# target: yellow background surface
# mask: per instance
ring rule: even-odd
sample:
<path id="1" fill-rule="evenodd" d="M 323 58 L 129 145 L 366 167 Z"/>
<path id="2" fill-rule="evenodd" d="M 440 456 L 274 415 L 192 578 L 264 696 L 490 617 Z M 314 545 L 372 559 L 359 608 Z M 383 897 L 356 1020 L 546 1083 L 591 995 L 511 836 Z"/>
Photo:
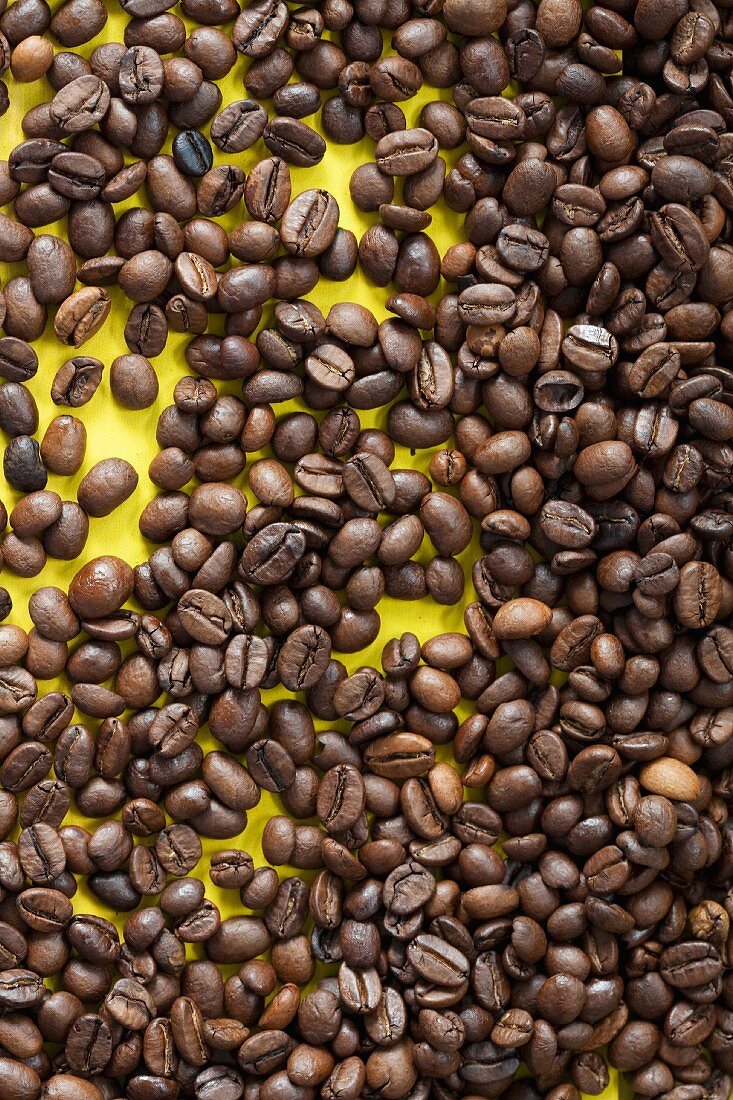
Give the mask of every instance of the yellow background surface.
<path id="1" fill-rule="evenodd" d="M 59 366 L 76 352 L 58 342 L 53 331 L 53 306 L 44 336 L 33 344 L 39 359 L 38 373 L 28 384 L 39 408 L 38 441 L 53 418 L 68 411 L 84 422 L 88 434 L 86 455 L 79 473 L 71 478 L 49 474 L 48 486 L 66 500 L 75 500 L 77 483 L 97 461 L 111 456 L 125 458 L 137 469 L 140 481 L 132 497 L 107 518 L 92 519 L 83 561 L 102 554 L 116 554 L 134 565 L 145 560 L 155 547 L 143 540 L 138 528 L 138 515 L 157 490 L 148 477 L 148 465 L 158 451 L 155 435 L 158 414 L 172 402 L 173 388 L 180 377 L 189 373 L 183 354 L 189 338 L 171 331 L 164 353 L 152 361 L 160 382 L 159 398 L 151 408 L 133 412 L 117 404 L 109 388 L 109 368 L 114 357 L 128 352 L 122 332 L 131 306 L 120 290 L 111 286 L 112 312 L 102 328 L 80 351 L 105 363 L 103 380 L 91 401 L 79 410 L 55 406 L 50 397 L 51 382 Z M 385 597 L 378 607 L 382 628 L 375 644 L 357 654 L 335 654 L 351 672 L 364 664 L 381 668 L 380 657 L 385 641 L 410 629 L 422 641 L 442 631 L 463 631 L 463 607 L 476 598 L 471 579 L 471 564 L 480 553 L 477 523 L 473 544 L 459 556 L 467 579 L 463 601 L 452 607 L 439 606 L 429 598 L 406 602 Z M 352 204 L 348 183 L 355 167 L 373 158 L 374 143 L 367 137 L 355 145 L 338 146 L 328 139 L 324 161 L 311 169 L 290 168 L 293 196 L 310 187 L 330 189 L 340 207 L 339 225 L 352 230 L 358 239 L 379 215 L 363 213 Z M 264 791 L 259 805 L 249 812 L 247 829 L 239 838 L 223 841 L 203 839 L 204 856 L 193 874 L 206 882 L 207 894 L 220 908 L 224 918 L 243 911 L 236 891 L 219 890 L 208 879 L 208 856 L 219 848 L 240 847 L 250 852 L 256 867 L 265 863 L 260 844 L 261 831 L 271 815 L 286 812 L 277 796 Z M 324 278 L 306 298 L 318 305 L 325 316 L 333 303 L 353 300 L 369 307 L 379 322 L 390 315 L 383 304 L 395 288 L 375 288 L 359 268 L 349 280 L 337 283 Z M 0 157 L 5 158 L 22 139 L 22 115 L 32 106 L 52 98 L 54 92 L 45 77 L 32 84 L 16 84 L 9 71 L 2 75 L 10 90 L 10 109 L 0 120 Z M 22 579 L 4 571 L 0 581 L 10 592 L 15 606 L 7 621 L 31 629 L 26 602 L 40 585 L 66 587 L 81 563 L 50 559 L 36 578 Z M 451 211 L 442 200 L 430 211 L 434 219 L 427 231 L 442 256 L 451 244 L 464 240 L 463 215 Z M 106 3 L 110 17 L 100 35 L 75 51 L 87 57 L 103 42 L 121 42 L 128 18 L 115 3 Z M 248 62 L 239 55 L 231 73 L 218 83 L 223 96 L 223 105 L 249 96 L 242 82 Z M 122 927 L 127 914 L 117 915 L 93 896 L 81 877 L 73 903 L 76 911 L 96 911 Z M 422 105 L 437 98 L 451 99 L 450 91 L 426 86 L 411 100 L 400 104 L 409 126 L 416 126 Z M 248 172 L 257 161 L 270 154 L 261 140 L 242 154 L 226 155 L 212 145 L 215 164 L 235 163 Z M 430 459 L 442 447 L 412 452 L 397 445 L 393 468 L 413 467 L 427 473 Z M 376 410 L 357 410 L 362 427 L 385 427 L 387 408 Z M 242 202 L 218 220 L 228 231 L 249 216 Z M 247 484 L 247 470 L 270 450 L 248 456 L 246 469 L 235 481 L 247 494 L 250 505 L 257 503 Z M 113 206 L 117 217 L 130 207 L 148 206 L 143 188 L 130 199 Z M 13 276 L 26 273 L 25 264 L 0 264 L 2 286 Z M 0 495 L 9 512 L 22 495 L 3 481 Z M 96 824 L 77 812 L 73 804 L 64 824 L 79 823 L 93 831 Z M 39 695 L 52 690 L 69 690 L 68 681 L 40 681 Z M 197 738 L 205 752 L 220 747 L 205 728 Z M 277 415 L 307 407 L 300 399 L 274 406 Z M 66 237 L 65 220 L 34 230 Z M 426 563 L 435 555 L 427 535 L 416 559 Z M 283 688 L 261 692 L 265 704 L 289 695 Z M 449 170 L 465 147 L 455 151 L 441 151 Z M 242 393 L 237 383 L 216 383 L 220 393 Z M 261 328 L 273 324 L 273 302 L 265 306 Z M 332 727 L 347 732 L 350 724 L 316 722 L 316 731 Z M 430 300 L 434 301 L 453 288 L 442 282 Z M 202 946 L 187 945 L 189 957 L 203 956 Z M 320 112 L 303 120 L 319 131 Z M 176 130 L 171 127 L 163 152 L 169 153 Z M 459 719 L 473 712 L 471 703 L 462 703 Z M 606 1097 L 617 1094 L 614 1069 Z M 296 872 L 310 879 L 311 873 L 279 868 L 280 877 Z M 214 318 L 210 330 L 222 332 L 222 318 Z M 192 29 L 195 25 L 176 8 L 172 10 Z M 401 182 L 396 179 L 395 202 L 401 201 Z M 481 800 L 483 792 L 472 790 L 465 797 Z M 129 641 L 122 646 L 125 656 L 135 648 Z M 99 722 L 88 718 L 87 724 L 94 733 Z M 53 12 L 60 6 L 58 0 L 50 0 Z M 385 54 L 394 54 L 386 39 Z M 11 204 L 2 211 L 13 216 Z"/>

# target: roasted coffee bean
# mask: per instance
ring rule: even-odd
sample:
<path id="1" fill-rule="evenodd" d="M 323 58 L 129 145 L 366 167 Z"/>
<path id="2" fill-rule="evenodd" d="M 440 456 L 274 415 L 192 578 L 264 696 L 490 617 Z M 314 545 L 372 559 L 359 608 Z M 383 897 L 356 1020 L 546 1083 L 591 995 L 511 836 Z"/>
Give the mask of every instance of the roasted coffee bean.
<path id="1" fill-rule="evenodd" d="M 63 134 L 76 133 L 90 129 L 104 117 L 110 102 L 110 94 L 108 86 L 98 77 L 90 75 L 76 78 L 57 92 L 49 107 L 49 116 Z"/>
<path id="2" fill-rule="evenodd" d="M 153 404 L 158 395 L 159 385 L 157 376 L 148 359 L 141 355 L 128 354 L 117 357 L 112 363 L 110 369 L 110 388 L 115 399 L 125 407 L 136 410 L 148 407 Z"/>
<path id="3" fill-rule="evenodd" d="M 25 492 L 31 492 L 45 488 L 47 480 L 47 473 L 43 463 L 38 442 L 27 435 L 18 435 L 12 439 L 6 448 L 3 457 L 3 469 L 6 480 L 14 487 Z"/>
<path id="4" fill-rule="evenodd" d="M 213 164 L 213 154 L 210 146 L 205 136 L 196 130 L 184 130 L 179 133 L 174 140 L 172 149 L 174 161 L 181 172 L 188 176 L 201 176 L 210 170 Z"/>
<path id="5" fill-rule="evenodd" d="M 36 299 L 43 304 L 63 302 L 73 291 L 76 274 L 74 255 L 67 243 L 45 233 L 38 236 L 32 241 L 27 254 L 29 275 Z M 73 169 L 74 173 L 79 170 L 78 166 Z M 101 165 L 99 170 L 103 177 Z M 67 154 L 74 157 L 78 154 Z M 48 177 L 51 179 L 51 169 Z M 56 163 L 57 157 L 52 163 Z"/>
<path id="6" fill-rule="evenodd" d="M 306 124 L 297 119 L 286 117 L 275 117 L 268 122 L 263 133 L 263 139 L 270 152 L 287 163 L 300 167 L 312 167 L 322 160 L 326 150 L 324 139 Z"/>
<path id="7" fill-rule="evenodd" d="M 78 501 L 89 516 L 98 517 L 108 515 L 127 499 L 135 490 L 138 480 L 137 474 L 132 466 L 124 459 L 111 458 L 103 460 L 90 469 L 79 484 L 77 494 Z"/>
<path id="8" fill-rule="evenodd" d="M 23 139 L 0 166 L 0 260 L 21 264 L 0 295 L 0 408 L 6 481 L 25 496 L 10 503 L 1 553 L 10 573 L 34 577 L 47 558 L 79 559 L 90 528 L 138 490 L 133 450 L 86 467 L 73 502 L 46 488 L 47 471 L 68 477 L 82 468 L 87 432 L 76 417 L 56 417 L 38 445 L 37 341 L 54 305 L 54 337 L 76 349 L 101 332 L 119 286 L 132 305 L 123 333 L 130 355 L 59 357 L 50 372 L 52 401 L 74 408 L 91 401 L 110 362 L 110 392 L 125 410 L 155 406 L 169 328 L 185 335 L 187 374 L 159 416 L 150 478 L 160 491 L 141 511 L 140 534 L 157 545 L 134 567 L 113 554 L 78 563 L 67 592 L 48 582 L 30 596 L 31 631 L 0 627 L 2 958 L 6 985 L 0 1033 L 8 1095 L 101 1100 L 114 1080 L 129 1097 L 388 1096 L 601 1093 L 613 1064 L 638 1096 L 723 1100 L 730 1090 L 728 955 L 731 559 L 731 300 L 728 19 L 713 3 L 602 6 L 544 0 L 535 8 L 474 0 L 418 5 L 334 1 L 296 13 L 280 1 L 183 0 L 190 33 L 163 0 L 124 0 L 125 40 L 54 56 L 45 31 L 72 50 L 101 32 L 107 13 L 95 0 L 69 0 L 53 15 L 40 0 L 19 0 L 0 15 L 0 66 L 22 83 L 48 75 L 54 96 L 25 113 Z M 372 137 L 375 157 L 349 176 L 352 203 L 379 218 L 357 238 L 338 224 L 344 181 L 291 185 L 290 170 L 320 163 L 327 141 L 305 122 L 323 104 L 322 134 L 339 144 Z M 380 639 L 383 595 L 459 607 L 466 627 L 428 637 L 422 606 L 412 633 Z M 370 298 L 323 305 L 319 277 L 343 281 L 360 265 L 371 284 L 386 287 L 387 321 Z M 206 835 L 233 844 L 210 857 L 210 878 L 256 914 L 224 918 L 194 874 Z M 264 790 L 283 800 L 262 831 L 263 868 L 238 846 Z M 121 929 L 68 901 L 85 874 L 96 904 L 134 913 Z M 237 51 L 248 58 L 245 99 L 225 104 L 216 83 L 232 71 Z M 262 138 L 272 157 L 215 166 L 206 128 L 220 152 L 240 154 Z M 443 197 L 456 216 L 442 257 L 430 210 Z M 415 97 L 424 81 L 451 92 L 421 99 L 414 129 L 397 103 Z M 62 824 L 73 803 L 94 830 Z M 149 206 L 116 210 L 144 185 Z M 206 957 L 187 962 L 185 943 L 199 942 Z M 347 668 L 333 653 L 369 651 Z M 75 705 L 101 726 L 73 723 Z M 316 961 L 334 966 L 311 987 Z M 305 695 L 272 703 L 267 690 Z M 523 1057 L 531 1077 L 512 1084 Z M 387 29 L 397 54 L 381 56 Z M 207 724 L 218 749 L 199 743 Z M 448 171 L 439 150 L 458 149 Z M 66 245 L 53 224 L 68 217 Z"/>
<path id="9" fill-rule="evenodd" d="M 79 347 L 94 335 L 106 321 L 111 308 L 111 300 L 104 289 L 96 287 L 88 287 L 74 293 L 63 301 L 57 312 L 54 324 L 55 333 L 61 342 Z"/>

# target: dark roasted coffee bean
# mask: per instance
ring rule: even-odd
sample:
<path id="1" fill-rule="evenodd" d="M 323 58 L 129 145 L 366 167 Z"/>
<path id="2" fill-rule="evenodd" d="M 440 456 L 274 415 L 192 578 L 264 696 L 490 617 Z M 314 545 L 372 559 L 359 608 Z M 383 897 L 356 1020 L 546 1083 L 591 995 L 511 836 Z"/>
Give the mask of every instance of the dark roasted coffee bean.
<path id="1" fill-rule="evenodd" d="M 181 172 L 188 176 L 201 176 L 210 170 L 213 164 L 213 154 L 209 143 L 203 134 L 196 130 L 182 130 L 174 140 L 172 148 L 174 161 Z"/>

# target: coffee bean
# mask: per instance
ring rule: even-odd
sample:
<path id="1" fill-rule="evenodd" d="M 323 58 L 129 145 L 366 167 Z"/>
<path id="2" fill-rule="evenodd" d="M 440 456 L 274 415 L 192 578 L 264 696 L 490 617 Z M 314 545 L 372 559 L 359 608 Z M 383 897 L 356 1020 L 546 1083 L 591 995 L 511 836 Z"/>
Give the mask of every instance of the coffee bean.
<path id="1" fill-rule="evenodd" d="M 94 559 L 80 569 L 73 579 L 69 589 L 69 599 L 72 606 L 78 614 L 92 619 L 99 618 L 115 613 L 132 592 L 132 571 L 129 566 L 118 558 L 108 556 Z"/>
<path id="2" fill-rule="evenodd" d="M 89 75 L 76 78 L 59 91 L 50 104 L 49 113 L 51 119 L 59 128 L 62 133 L 78 133 L 90 129 L 104 117 L 110 102 L 109 88 L 99 77 Z"/>
<path id="3" fill-rule="evenodd" d="M 300 120 L 286 117 L 276 117 L 268 122 L 263 133 L 263 139 L 268 149 L 275 157 L 282 158 L 286 163 L 301 167 L 312 167 L 321 161 L 325 153 L 325 143 L 319 134 Z"/>
<path id="4" fill-rule="evenodd" d="M 316 256 L 323 252 L 332 242 L 336 230 L 339 214 L 338 204 L 330 194 L 324 191 L 304 191 L 285 210 L 282 220 L 280 232 L 282 242 L 288 251 L 300 256 Z"/>
<path id="5" fill-rule="evenodd" d="M 57 312 L 54 324 L 54 329 L 58 339 L 64 343 L 79 347 L 94 335 L 106 321 L 111 308 L 111 300 L 102 288 L 88 287 L 74 293 L 63 301 Z"/>
<path id="6" fill-rule="evenodd" d="M 184 0 L 192 31 L 156 0 L 127 0 L 124 42 L 54 57 L 44 33 L 73 48 L 100 31 L 107 14 L 95 0 L 69 0 L 53 17 L 39 0 L 19 0 L 0 17 L 0 64 L 22 81 L 48 74 L 55 95 L 24 116 L 25 137 L 0 169 L 2 259 L 29 266 L 6 283 L 0 303 L 0 406 L 7 481 L 27 495 L 13 503 L 2 555 L 10 573 L 35 576 L 51 556 L 79 558 L 93 517 L 104 517 L 138 486 L 126 459 L 98 461 L 80 482 L 76 504 L 45 488 L 47 474 L 80 470 L 87 438 L 80 420 L 58 416 L 37 446 L 39 412 L 29 388 L 50 303 L 57 339 L 79 348 L 107 319 L 116 282 L 133 305 L 123 331 L 130 355 L 111 354 L 110 390 L 123 408 L 151 408 L 169 328 L 185 334 L 187 375 L 158 419 L 151 477 L 160 493 L 142 509 L 140 531 L 158 546 L 135 569 L 113 556 L 78 563 L 68 593 L 47 584 L 30 597 L 31 633 L 3 626 L 0 886 L 7 895 L 0 947 L 10 981 L 0 1033 L 9 1084 L 30 1096 L 101 1098 L 105 1077 L 132 1097 L 321 1091 L 325 1097 L 507 1089 L 523 1051 L 537 1092 L 601 1093 L 613 1063 L 639 1095 L 728 1094 L 726 943 L 729 631 L 730 344 L 725 20 L 710 7 L 661 11 L 644 0 L 632 11 L 542 0 L 534 14 L 471 0 L 410 13 L 401 1 L 292 12 L 279 0 L 237 5 Z M 292 190 L 288 164 L 308 168 L 324 158 L 326 141 L 305 123 L 330 88 L 321 128 L 336 143 L 373 138 L 375 160 L 350 176 L 353 203 L 380 218 L 356 243 L 329 189 Z M 207 836 L 236 840 L 264 790 L 283 798 L 262 834 L 266 860 L 317 874 L 283 878 L 235 847 L 212 856 L 211 879 L 261 915 L 225 918 L 190 875 Z M 466 634 L 419 632 L 378 643 L 381 596 L 463 606 Z M 359 263 L 373 285 L 395 284 L 387 320 L 359 300 L 321 306 L 317 278 L 347 279 Z M 103 360 L 79 355 L 53 368 L 52 400 L 73 407 L 88 403 L 103 379 Z M 129 912 L 122 943 L 106 919 L 70 912 L 73 876 L 86 875 L 97 904 Z M 465 225 L 442 258 L 433 242 L 431 207 L 443 196 Z M 273 156 L 243 169 L 213 162 L 206 127 L 219 150 L 241 153 L 262 137 Z M 225 105 L 215 83 L 231 72 L 237 51 L 248 57 L 247 99 Z M 424 102 L 414 130 L 396 103 L 414 97 L 425 79 L 453 96 Z M 244 198 L 250 219 L 228 234 L 215 220 Z M 262 702 L 270 688 L 305 692 L 305 702 Z M 334 974 L 305 994 L 316 961 L 334 964 Z M 144 183 L 151 208 L 116 211 Z M 395 449 L 429 454 L 429 479 Z M 72 801 L 96 828 L 62 825 Z M 68 244 L 39 229 L 68 216 Z M 331 651 L 354 653 L 380 645 L 347 669 Z M 72 686 L 40 691 L 36 679 L 62 675 Z M 205 754 L 198 735 L 207 723 L 220 748 Z M 202 942 L 207 959 L 186 962 L 185 943 Z M 388 406 L 382 429 L 357 412 Z M 382 30 L 392 30 L 396 56 L 382 57 Z M 72 724 L 75 704 L 102 726 Z M 52 1067 L 42 1065 L 44 1042 L 59 1044 Z M 272 410 L 296 396 L 309 412 Z M 49 997 L 40 986 L 54 973 L 61 990 Z M 485 789 L 485 801 L 462 801 L 471 786 Z M 464 599 L 466 557 L 476 593 Z M 245 964 L 224 981 L 217 964 Z M 449 172 L 439 149 L 459 149 Z M 241 378 L 241 396 L 217 391 Z M 173 157 L 161 153 L 173 122 Z M 122 609 L 133 593 L 144 614 Z"/>
<path id="7" fill-rule="evenodd" d="M 696 798 L 695 791 L 699 791 L 699 782 L 693 771 L 688 766 L 673 758 L 662 758 L 644 766 L 640 775 L 640 780 L 644 786 L 655 794 L 678 798 L 682 795 L 686 798 Z"/>
<path id="8" fill-rule="evenodd" d="M 437 141 L 430 132 L 421 128 L 411 129 L 389 133 L 379 141 L 375 149 L 375 159 L 380 170 L 389 175 L 408 176 L 426 169 L 435 159 L 438 151 Z"/>
<path id="9" fill-rule="evenodd" d="M 90 469 L 79 484 L 77 494 L 79 502 L 89 516 L 99 517 L 109 515 L 135 491 L 138 480 L 135 470 L 126 460 L 112 458 L 103 460 Z"/>
<path id="10" fill-rule="evenodd" d="M 179 170 L 188 176 L 201 176 L 210 170 L 213 164 L 213 154 L 207 139 L 197 130 L 184 130 L 179 133 L 174 140 L 173 147 L 173 158 Z"/>

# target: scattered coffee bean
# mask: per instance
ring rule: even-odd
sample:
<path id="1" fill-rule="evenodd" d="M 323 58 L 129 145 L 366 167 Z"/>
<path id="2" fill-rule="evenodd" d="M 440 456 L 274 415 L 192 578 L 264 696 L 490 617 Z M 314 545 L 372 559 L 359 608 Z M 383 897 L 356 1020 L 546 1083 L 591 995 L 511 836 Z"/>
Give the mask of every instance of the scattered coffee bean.
<path id="1" fill-rule="evenodd" d="M 613 1066 L 638 1098 L 725 1100 L 731 1091 L 730 827 L 733 685 L 733 385 L 731 17 L 718 3 L 452 0 L 434 4 L 335 0 L 294 11 L 279 0 L 182 0 L 180 17 L 162 0 L 123 0 L 111 35 L 101 0 L 16 0 L 0 12 L 0 114 L 26 84 L 0 169 L 0 262 L 17 265 L 0 293 L 0 424 L 10 501 L 0 507 L 3 565 L 18 577 L 52 571 L 46 556 L 73 562 L 67 591 L 43 579 L 27 590 L 31 629 L 0 625 L 0 1095 L 25 1100 L 206 1100 L 495 1097 L 566 1100 L 604 1092 Z M 43 424 L 39 383 L 68 410 L 106 401 L 105 364 L 113 398 L 125 410 L 158 409 L 152 495 L 138 519 L 148 556 L 133 566 L 118 555 L 114 520 L 108 554 L 83 561 L 88 530 L 138 491 L 138 472 L 125 457 L 93 462 L 68 501 L 53 480 L 82 470 L 87 440 L 83 419 L 63 414 Z M 358 269 L 385 299 L 342 301 L 322 280 L 347 281 Z M 371 139 L 372 156 L 344 181 L 330 145 L 352 144 Z M 412 630 L 390 638 L 381 622 L 399 601 L 418 601 Z M 241 53 L 247 98 L 225 103 L 217 83 L 234 71 Z M 169 331 L 182 334 L 183 375 L 173 388 L 165 352 Z M 348 201 L 372 219 L 359 238 L 340 224 Z M 262 866 L 243 849 L 260 813 Z M 434 604 L 455 608 L 455 618 L 429 636 Z M 0 589 L 0 618 L 7 620 L 21 591 Z M 43 335 L 73 350 L 52 357 Z M 101 453 L 128 454 L 118 439 Z"/>

